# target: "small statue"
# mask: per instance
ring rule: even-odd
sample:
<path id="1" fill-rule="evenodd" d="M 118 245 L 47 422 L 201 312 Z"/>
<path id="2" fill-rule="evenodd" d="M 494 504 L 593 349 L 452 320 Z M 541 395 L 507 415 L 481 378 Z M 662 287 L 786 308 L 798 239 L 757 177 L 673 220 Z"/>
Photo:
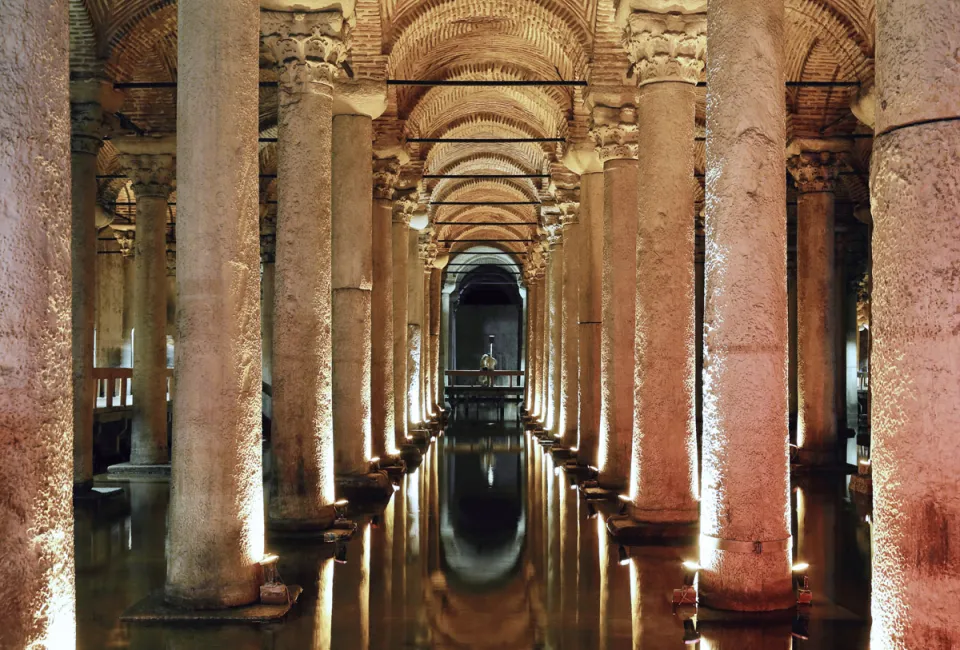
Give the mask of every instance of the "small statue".
<path id="1" fill-rule="evenodd" d="M 492 371 L 496 370 L 497 362 L 495 358 L 489 354 L 485 353 L 481 358 L 481 371 Z M 488 387 L 493 385 L 493 377 L 489 375 L 484 375 L 480 377 L 480 385 Z"/>

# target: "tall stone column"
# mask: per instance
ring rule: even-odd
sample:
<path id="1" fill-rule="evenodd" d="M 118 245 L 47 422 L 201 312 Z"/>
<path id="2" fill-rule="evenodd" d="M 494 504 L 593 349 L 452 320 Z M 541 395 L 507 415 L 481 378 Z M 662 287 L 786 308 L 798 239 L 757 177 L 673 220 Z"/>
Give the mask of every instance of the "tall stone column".
<path id="1" fill-rule="evenodd" d="M 430 308 L 431 304 L 429 299 L 430 283 L 430 276 L 437 253 L 436 235 L 432 230 L 426 230 L 419 235 L 418 242 L 418 255 L 421 262 L 420 271 L 413 280 L 415 287 L 416 297 L 417 321 L 420 336 L 419 355 L 419 377 L 418 390 L 420 406 L 420 420 L 425 423 L 431 421 L 432 405 L 432 399 L 429 391 L 431 366 L 430 325 Z"/>
<path id="2" fill-rule="evenodd" d="M 955 442 L 960 418 L 960 252 L 956 231 L 960 189 L 960 71 L 957 66 L 957 36 L 960 32 L 960 6 L 949 0 L 882 0 L 877 3 L 877 120 L 870 183 L 874 226 L 872 388 L 872 461 L 874 480 L 874 542 L 871 648 L 957 647 L 960 643 L 960 631 L 954 619 L 955 604 L 960 594 L 960 506 L 955 486 L 960 464 Z"/>
<path id="3" fill-rule="evenodd" d="M 577 462 L 581 465 L 596 467 L 600 424 L 600 355 L 602 299 L 603 219 L 604 181 L 601 164 L 595 147 L 582 144 L 570 150 L 564 160 L 570 170 L 580 174 L 580 201 L 578 219 L 578 236 L 575 244 L 579 250 L 578 295 L 578 411 L 577 418 L 578 440 Z"/>
<path id="4" fill-rule="evenodd" d="M 122 367 L 123 335 L 124 261 L 122 252 L 115 241 L 100 242 L 96 265 L 97 290 L 96 321 L 96 346 L 95 367 Z M 103 230 L 102 237 L 107 238 L 112 236 L 110 228 Z"/>
<path id="5" fill-rule="evenodd" d="M 407 383 L 408 354 L 407 349 L 409 252 L 409 227 L 410 217 L 417 204 L 416 189 L 407 189 L 397 193 L 393 211 L 392 232 L 393 294 L 393 341 L 395 401 L 394 409 L 396 426 L 395 439 L 398 447 L 407 441 L 410 416 Z"/>
<path id="6" fill-rule="evenodd" d="M 602 272 L 601 385 L 600 437 L 598 454 L 599 486 L 606 489 L 621 489 L 626 486 L 629 472 L 633 424 L 634 384 L 634 356 L 628 352 L 634 349 L 635 331 L 636 250 L 639 186 L 636 110 L 632 103 L 635 89 L 620 89 L 619 92 L 600 93 L 590 98 L 597 104 L 593 109 L 592 133 L 604 165 L 603 265 Z"/>
<path id="7" fill-rule="evenodd" d="M 437 262 L 431 270 L 430 281 L 430 332 L 431 354 L 431 377 L 430 392 L 434 415 L 439 416 L 442 410 L 443 400 L 440 394 L 441 377 L 443 373 L 440 356 L 440 342 L 443 272 L 443 268 L 437 268 L 437 264 L 441 264 L 442 260 L 439 256 Z"/>
<path id="8" fill-rule="evenodd" d="M 276 271 L 276 214 L 270 215 L 264 214 L 266 206 L 261 205 L 260 243 L 261 263 L 261 328 L 262 350 L 262 383 L 270 386 L 272 393 L 273 379 L 273 343 L 275 327 Z"/>
<path id="9" fill-rule="evenodd" d="M 637 101 L 637 138 L 639 149 L 639 214 L 635 256 L 637 268 L 635 290 L 636 324 L 632 456 L 629 491 L 631 501 L 628 514 L 631 520 L 654 523 L 692 523 L 698 519 L 699 497 L 695 403 L 695 302 L 694 235 L 695 193 L 694 170 L 695 86 L 701 74 L 706 43 L 706 16 L 636 12 L 629 15 L 626 46 L 639 86 Z"/>
<path id="10" fill-rule="evenodd" d="M 560 317 L 562 323 L 559 414 L 557 429 L 562 447 L 569 449 L 577 447 L 578 397 L 578 374 L 579 330 L 578 326 L 580 258 L 579 242 L 580 228 L 577 218 L 579 203 L 579 194 L 577 190 L 558 190 L 558 199 L 564 225 L 564 259 L 560 291 L 562 295 Z"/>
<path id="11" fill-rule="evenodd" d="M 407 331 L 407 393 L 409 425 L 414 428 L 422 428 L 423 418 L 423 410 L 421 398 L 421 323 L 423 314 L 422 287 L 422 266 L 419 256 L 420 232 L 410 228 L 408 235 L 408 252 L 407 256 L 409 261 L 407 277 L 408 314 Z"/>
<path id="12" fill-rule="evenodd" d="M 169 197 L 173 189 L 176 155 L 176 141 L 174 137 L 146 138 L 129 136 L 111 141 L 120 152 L 119 163 L 131 181 L 136 201 L 135 281 L 134 296 L 134 349 L 132 391 L 133 401 L 132 431 L 130 465 L 161 465 L 169 463 L 166 386 L 167 267 L 166 262 L 166 226 Z"/>
<path id="13" fill-rule="evenodd" d="M 333 172 L 332 176 L 333 240 L 332 262 L 333 322 L 333 409 L 335 468 L 339 482 L 345 485 L 356 477 L 368 474 L 372 455 L 371 425 L 371 293 L 373 280 L 372 213 L 373 176 L 372 172 L 373 142 L 372 120 L 382 113 L 386 89 L 373 82 L 369 84 L 353 81 L 337 85 L 337 105 L 333 122 Z"/>
<path id="14" fill-rule="evenodd" d="M 132 336 L 134 324 L 135 255 L 135 239 L 136 235 L 135 226 L 113 224 L 114 235 L 120 248 L 123 261 L 124 287 L 122 320 L 123 336 L 121 367 L 132 368 L 133 363 Z"/>
<path id="15" fill-rule="evenodd" d="M 5 298 L 0 302 L 0 470 L 0 536 L 3 548 L 0 576 L 5 601 L 0 613 L 0 648 L 74 648 L 76 643 L 73 513 L 71 503 L 72 454 L 71 317 L 71 144 L 68 76 L 68 8 L 65 0 L 37 3 L 30 0 L 10 0 L 1 6 L 4 52 L 16 53 L 16 65 L 11 60 L 2 73 L 4 89 L 0 101 L 0 133 L 4 133 L 0 156 L 0 268 Z"/>
<path id="16" fill-rule="evenodd" d="M 558 223 L 548 267 L 548 292 L 549 328 L 546 334 L 546 345 L 548 364 L 548 379 L 547 412 L 545 429 L 556 438 L 562 434 L 559 429 L 561 386 L 561 378 L 563 362 L 562 348 L 563 332 L 562 304 L 563 294 L 562 286 L 564 270 L 565 248 L 561 233 L 561 228 Z"/>
<path id="17" fill-rule="evenodd" d="M 393 324 L 394 297 L 392 232 L 393 226 L 393 188 L 399 169 L 399 160 L 395 157 L 374 159 L 374 179 L 372 241 L 372 269 L 371 356 L 372 360 L 371 383 L 371 422 L 373 455 L 384 459 L 399 454 L 396 441 Z"/>
<path id="18" fill-rule="evenodd" d="M 267 11 L 260 13 L 264 48 L 274 59 L 280 78 L 277 151 L 278 193 L 274 273 L 272 403 L 271 439 L 274 462 L 274 485 L 268 511 L 270 528 L 298 530 L 327 528 L 334 518 L 334 402 L 331 408 L 333 365 L 331 322 L 331 194 L 333 86 L 338 67 L 346 55 L 343 14 L 333 11 L 299 14 Z"/>
<path id="19" fill-rule="evenodd" d="M 795 181 L 798 192 L 797 237 L 797 366 L 798 412 L 797 435 L 798 461 L 811 465 L 836 465 L 840 460 L 837 432 L 836 389 L 836 353 L 837 313 L 835 296 L 834 203 L 839 170 L 838 155 L 830 150 L 832 143 L 797 141 L 788 148 L 788 169 Z"/>
<path id="20" fill-rule="evenodd" d="M 784 88 L 784 3 L 749 0 L 714 0 L 708 5 L 706 234 L 705 267 L 703 442 L 700 556 L 700 599 L 710 607 L 740 610 L 775 610 L 793 605 L 788 467 L 787 390 L 786 187 L 784 180 L 785 115 Z"/>
<path id="21" fill-rule="evenodd" d="M 97 291 L 97 229 L 96 225 L 97 173 L 97 156 L 102 144 L 102 111 L 100 103 L 101 84 L 98 79 L 73 82 L 70 87 L 72 208 L 71 237 L 72 291 L 73 411 L 74 486 L 79 490 L 90 489 L 93 479 L 93 419 L 95 383 L 93 377 L 95 356 L 94 343 Z"/>
<path id="22" fill-rule="evenodd" d="M 535 275 L 529 265 L 524 268 L 524 277 L 527 287 L 527 295 L 525 353 L 526 358 L 525 367 L 525 376 L 524 409 L 528 417 L 533 417 L 535 413 L 536 375 L 536 308 L 538 288 Z"/>
<path id="23" fill-rule="evenodd" d="M 257 600 L 264 546 L 264 511 L 262 481 L 262 460 L 258 224 L 258 162 L 259 6 L 255 0 L 180 0 L 178 7 L 178 155 L 180 178 L 178 185 L 178 341 L 175 366 L 177 389 L 174 401 L 174 437 L 165 596 L 168 602 L 192 608 L 217 608 L 247 604 Z"/>
<path id="24" fill-rule="evenodd" d="M 546 397 L 548 389 L 548 358 L 546 354 L 547 334 L 549 323 L 547 307 L 549 292 L 547 269 L 547 260 L 544 259 L 538 271 L 537 312 L 537 347 L 536 351 L 537 393 L 536 399 L 537 409 L 537 419 L 542 424 L 546 423 L 547 415 Z"/>
<path id="25" fill-rule="evenodd" d="M 431 388 L 433 381 L 434 367 L 432 337 L 433 306 L 431 277 L 433 271 L 432 264 L 425 264 L 423 278 L 423 308 L 421 362 L 421 392 L 423 403 L 425 421 L 433 421 L 435 410 Z"/>

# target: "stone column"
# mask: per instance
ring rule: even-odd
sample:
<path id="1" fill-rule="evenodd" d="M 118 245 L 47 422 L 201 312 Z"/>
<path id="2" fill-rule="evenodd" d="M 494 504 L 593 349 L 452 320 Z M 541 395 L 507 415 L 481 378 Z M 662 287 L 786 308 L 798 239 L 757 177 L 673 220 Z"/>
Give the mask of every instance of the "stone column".
<path id="1" fill-rule="evenodd" d="M 165 304 L 166 308 L 165 319 L 165 343 L 164 347 L 165 357 L 165 364 L 167 368 L 172 367 L 172 359 L 171 350 L 175 355 L 176 340 L 177 336 L 176 329 L 177 296 L 176 279 L 176 242 L 168 241 L 165 253 L 165 268 L 166 272 L 165 285 Z"/>
<path id="2" fill-rule="evenodd" d="M 74 648 L 76 643 L 73 513 L 71 503 L 72 446 L 71 325 L 71 144 L 68 77 L 68 9 L 65 0 L 37 3 L 30 0 L 11 0 L 1 5 L 4 51 L 17 56 L 16 64 L 10 61 L 2 73 L 4 89 L 0 101 L 0 129 L 5 144 L 0 149 L 0 258 L 4 297 L 0 304 L 0 472 L 0 538 L 3 546 L 0 578 L 5 602 L 0 614 L 0 648 Z"/>
<path id="3" fill-rule="evenodd" d="M 578 413 L 577 418 L 578 440 L 577 462 L 581 465 L 596 467 L 600 421 L 600 352 L 602 300 L 603 219 L 604 181 L 601 162 L 594 147 L 583 144 L 570 151 L 564 161 L 571 170 L 580 174 L 580 200 L 578 220 L 578 236 L 575 244 L 579 250 L 578 295 Z"/>
<path id="4" fill-rule="evenodd" d="M 564 269 L 565 247 L 558 225 L 548 268 L 548 290 L 549 328 L 546 334 L 547 338 L 548 378 L 547 412 L 545 429 L 556 438 L 562 434 L 559 429 L 561 386 L 561 371 L 563 363 L 562 347 L 563 333 L 562 303 L 563 295 L 562 285 Z"/>
<path id="5" fill-rule="evenodd" d="M 262 349 L 262 383 L 273 387 L 273 343 L 275 327 L 275 317 L 274 308 L 276 292 L 276 215 L 264 215 L 266 205 L 261 207 L 260 246 L 261 260 L 261 327 Z"/>
<path id="6" fill-rule="evenodd" d="M 115 241 L 100 242 L 97 260 L 96 350 L 95 367 L 122 367 L 123 335 L 124 263 L 122 251 Z M 106 228 L 101 233 L 101 237 L 108 238 L 113 237 L 111 228 Z"/>
<path id="7" fill-rule="evenodd" d="M 579 308 L 579 266 L 580 252 L 579 248 L 580 228 L 577 218 L 579 203 L 579 192 L 575 190 L 558 190 L 558 199 L 565 233 L 564 260 L 560 290 L 562 294 L 560 317 L 562 324 L 559 415 L 557 431 L 562 446 L 568 449 L 577 447 L 578 397 L 578 364 L 579 342 L 578 314 Z"/>
<path id="8" fill-rule="evenodd" d="M 135 257 L 135 225 L 112 225 L 114 235 L 120 248 L 123 261 L 124 284 L 123 309 L 122 317 L 123 327 L 122 367 L 131 368 L 133 364 L 132 335 L 134 324 Z"/>
<path id="9" fill-rule="evenodd" d="M 161 465 L 169 463 L 166 386 L 167 267 L 166 262 L 166 227 L 169 197 L 173 189 L 176 155 L 176 140 L 171 136 L 155 138 L 129 136 L 111 141 L 120 152 L 119 163 L 131 181 L 136 203 L 135 279 L 134 298 L 134 350 L 132 387 L 133 405 L 130 465 Z"/>
<path id="10" fill-rule="evenodd" d="M 785 107 L 783 100 L 784 68 L 784 3 L 749 0 L 713 0 L 708 8 L 706 212 L 703 433 L 700 600 L 710 607 L 740 610 L 771 610 L 791 607 L 795 602 L 791 576 L 791 550 L 788 466 L 787 395 L 786 186 L 784 181 Z"/>
<path id="11" fill-rule="evenodd" d="M 446 377 L 445 370 L 452 369 L 451 338 L 453 332 L 452 307 L 452 294 L 456 289 L 456 285 L 448 284 L 445 279 L 441 286 L 440 313 L 439 355 L 438 360 L 439 368 L 437 386 L 437 399 L 440 406 L 446 411 Z"/>
<path id="12" fill-rule="evenodd" d="M 101 84 L 98 78 L 72 83 L 70 88 L 72 208 L 71 237 L 72 289 L 73 414 L 74 484 L 76 489 L 82 490 L 92 488 L 93 474 L 93 419 L 95 383 L 93 377 L 95 354 L 94 347 L 97 292 L 97 229 L 96 225 L 97 173 L 97 156 L 102 144 L 102 111 L 100 103 Z"/>
<path id="13" fill-rule="evenodd" d="M 626 48 L 638 82 L 637 119 L 640 176 L 638 234 L 636 245 L 636 323 L 632 458 L 630 477 L 630 519 L 650 523 L 692 523 L 698 519 L 699 497 L 695 403 L 695 297 L 694 238 L 695 192 L 694 170 L 695 86 L 702 70 L 706 37 L 706 16 L 636 12 L 629 15 Z"/>
<path id="14" fill-rule="evenodd" d="M 541 425 L 545 424 L 547 417 L 546 397 L 548 389 L 548 359 L 546 353 L 547 334 L 549 323 L 547 307 L 549 291 L 547 271 L 547 260 L 544 259 L 538 271 L 537 312 L 537 347 L 536 351 L 537 393 L 536 399 L 537 409 L 537 418 Z"/>
<path id="15" fill-rule="evenodd" d="M 840 460 L 837 433 L 836 391 L 836 336 L 837 328 L 835 290 L 834 211 L 835 191 L 839 170 L 838 155 L 830 151 L 831 143 L 797 141 L 788 148 L 788 169 L 795 181 L 798 192 L 797 223 L 797 366 L 798 412 L 797 434 L 798 460 L 807 465 L 836 465 Z"/>
<path id="16" fill-rule="evenodd" d="M 409 425 L 416 428 L 422 428 L 423 412 L 420 389 L 421 379 L 421 342 L 422 296 L 422 266 L 419 260 L 419 248 L 420 232 L 410 229 L 408 235 L 408 256 L 407 291 L 408 301 L 407 344 L 406 354 L 407 358 L 407 392 Z"/>
<path id="17" fill-rule="evenodd" d="M 338 85 L 338 105 L 333 121 L 333 253 L 333 405 L 335 468 L 339 481 L 368 474 L 372 455 L 371 438 L 371 293 L 373 280 L 372 209 L 373 178 L 372 173 L 373 140 L 372 119 L 382 114 L 382 107 L 373 106 L 385 96 L 385 88 L 370 90 L 380 96 L 367 103 L 353 83 Z"/>
<path id="18" fill-rule="evenodd" d="M 874 224 L 872 390 L 872 457 L 874 481 L 874 545 L 871 647 L 915 648 L 960 646 L 960 631 L 953 616 L 960 592 L 960 504 L 955 487 L 960 464 L 955 437 L 960 423 L 960 258 L 956 229 L 960 191 L 960 71 L 957 66 L 957 36 L 960 32 L 960 6 L 950 0 L 882 0 L 877 3 L 877 121 L 870 182 Z"/>
<path id="19" fill-rule="evenodd" d="M 324 529 L 334 520 L 334 414 L 331 406 L 333 365 L 331 325 L 331 144 L 334 78 L 346 52 L 343 14 L 333 11 L 300 14 L 267 11 L 260 13 L 264 49 L 274 58 L 280 78 L 277 153 L 278 190 L 273 317 L 272 419 L 271 424 L 274 484 L 268 512 L 270 528 L 295 530 Z"/>
<path id="20" fill-rule="evenodd" d="M 524 409 L 529 417 L 533 417 L 535 412 L 536 376 L 535 368 L 536 364 L 536 307 L 538 288 L 535 276 L 527 266 L 524 270 L 524 277 L 527 287 L 526 329 L 525 348 L 525 376 Z"/>
<path id="21" fill-rule="evenodd" d="M 626 486 L 629 472 L 633 423 L 634 386 L 634 356 L 628 352 L 634 349 L 635 329 L 636 251 L 639 186 L 636 134 L 636 109 L 631 103 L 636 89 L 623 89 L 606 97 L 602 92 L 591 98 L 596 104 L 592 116 L 592 133 L 604 165 L 604 204 L 602 290 L 601 367 L 601 406 L 598 463 L 600 488 L 621 489 Z"/>
<path id="22" fill-rule="evenodd" d="M 437 253 L 437 247 L 435 233 L 431 230 L 426 230 L 418 236 L 418 255 L 421 262 L 420 271 L 413 280 L 415 287 L 417 318 L 420 338 L 419 351 L 419 377 L 418 390 L 420 406 L 420 420 L 425 423 L 431 421 L 432 401 L 429 391 L 431 366 L 430 356 L 430 304 L 429 295 L 430 285 L 429 281 L 431 272 Z"/>
<path id="23" fill-rule="evenodd" d="M 431 354 L 431 376 L 430 393 L 434 415 L 439 416 L 442 411 L 443 401 L 439 388 L 441 384 L 440 378 L 443 372 L 440 357 L 440 342 L 443 272 L 442 268 L 437 268 L 436 264 L 442 264 L 439 257 L 437 262 L 431 270 L 430 281 L 430 332 Z"/>
<path id="24" fill-rule="evenodd" d="M 425 264 L 423 271 L 423 308 L 421 360 L 421 393 L 423 404 L 425 421 L 433 421 L 435 411 L 431 389 L 434 371 L 432 335 L 433 308 L 431 275 L 432 276 L 432 264 Z"/>
<path id="25" fill-rule="evenodd" d="M 178 296 L 178 343 L 175 366 L 177 389 L 174 401 L 174 436 L 165 597 L 170 603 L 193 608 L 218 608 L 248 604 L 257 600 L 264 546 L 264 510 L 262 484 L 262 462 L 258 223 L 258 120 L 259 6 L 255 0 L 180 0 L 178 7 L 179 108 L 178 113 L 178 225 L 179 243 Z"/>
<path id="26" fill-rule="evenodd" d="M 372 258 L 371 363 L 371 422 L 373 455 L 385 460 L 389 456 L 395 456 L 399 453 L 395 437 L 394 347 L 393 340 L 394 311 L 393 251 L 392 242 L 393 214 L 392 195 L 400 164 L 396 157 L 374 159 L 374 180 L 372 236 Z"/>
<path id="27" fill-rule="evenodd" d="M 407 383 L 408 354 L 407 349 L 408 306 L 409 228 L 410 217 L 417 204 L 416 189 L 408 189 L 398 192 L 394 205 L 392 227 L 393 299 L 393 341 L 395 401 L 394 409 L 396 426 L 395 437 L 397 447 L 407 442 L 410 417 Z"/>

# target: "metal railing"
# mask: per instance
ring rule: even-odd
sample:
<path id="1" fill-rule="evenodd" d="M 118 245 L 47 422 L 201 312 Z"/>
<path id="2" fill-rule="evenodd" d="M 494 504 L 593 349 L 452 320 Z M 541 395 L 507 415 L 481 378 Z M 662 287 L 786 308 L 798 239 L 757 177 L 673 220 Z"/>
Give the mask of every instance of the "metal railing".
<path id="1" fill-rule="evenodd" d="M 133 369 L 129 368 L 94 368 L 92 379 L 95 383 L 95 412 L 100 412 L 127 409 L 131 408 L 133 403 L 132 390 Z M 167 368 L 166 376 L 167 400 L 172 402 L 175 392 L 175 382 L 172 368 Z"/>

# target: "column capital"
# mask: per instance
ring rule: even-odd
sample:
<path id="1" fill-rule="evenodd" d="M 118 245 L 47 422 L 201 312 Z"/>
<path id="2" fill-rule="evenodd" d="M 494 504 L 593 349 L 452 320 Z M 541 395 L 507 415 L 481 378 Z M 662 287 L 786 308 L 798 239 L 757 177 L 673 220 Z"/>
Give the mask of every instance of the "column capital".
<path id="1" fill-rule="evenodd" d="M 108 112 L 118 110 L 122 100 L 122 96 L 114 92 L 111 85 L 98 76 L 70 81 L 71 152 L 97 155 L 102 145 L 107 129 L 105 118 Z"/>
<path id="2" fill-rule="evenodd" d="M 631 73 L 635 73 L 638 85 L 664 81 L 675 81 L 696 84 L 699 80 L 705 60 L 707 22 L 705 13 L 688 14 L 635 11 L 628 16 L 623 35 L 623 44 L 629 57 Z"/>
<path id="3" fill-rule="evenodd" d="M 578 223 L 580 203 L 580 188 L 558 188 L 555 193 L 556 200 L 560 215 L 560 221 L 563 226 Z"/>
<path id="4" fill-rule="evenodd" d="M 112 142 L 119 152 L 118 162 L 132 182 L 132 188 L 137 198 L 149 196 L 166 199 L 172 193 L 175 181 L 176 159 L 176 139 L 172 136 L 151 138 L 134 136 L 115 138 Z"/>
<path id="5" fill-rule="evenodd" d="M 379 200 L 391 200 L 395 192 L 395 185 L 399 176 L 400 166 L 400 160 L 398 156 L 380 157 L 373 156 L 373 198 Z"/>
<path id="6" fill-rule="evenodd" d="M 335 79 L 349 50 L 350 38 L 350 28 L 341 11 L 293 12 L 263 10 L 260 14 L 262 41 L 262 50 L 272 58 L 278 70 L 281 101 L 295 101 L 294 96 L 305 92 L 331 95 Z"/>
<path id="7" fill-rule="evenodd" d="M 842 154 L 829 151 L 803 151 L 787 157 L 787 169 L 794 179 L 797 189 L 801 193 L 828 192 L 835 192 L 842 161 Z"/>
<path id="8" fill-rule="evenodd" d="M 638 155 L 636 109 L 634 105 L 610 106 L 599 105 L 594 107 L 591 116 L 590 135 L 594 141 L 599 158 L 603 162 L 613 159 L 636 159 Z"/>
<path id="9" fill-rule="evenodd" d="M 436 234 L 431 227 L 421 232 L 418 238 L 418 255 L 424 265 L 424 269 L 425 273 L 429 273 L 432 269 L 438 254 L 438 247 Z"/>
<path id="10" fill-rule="evenodd" d="M 393 222 L 409 226 L 411 219 L 420 206 L 419 199 L 419 193 L 416 187 L 411 188 L 395 189 L 394 196 Z"/>
<path id="11" fill-rule="evenodd" d="M 134 256 L 135 246 L 135 226 L 131 225 L 123 225 L 113 224 L 111 229 L 120 248 L 122 257 L 129 258 Z"/>

